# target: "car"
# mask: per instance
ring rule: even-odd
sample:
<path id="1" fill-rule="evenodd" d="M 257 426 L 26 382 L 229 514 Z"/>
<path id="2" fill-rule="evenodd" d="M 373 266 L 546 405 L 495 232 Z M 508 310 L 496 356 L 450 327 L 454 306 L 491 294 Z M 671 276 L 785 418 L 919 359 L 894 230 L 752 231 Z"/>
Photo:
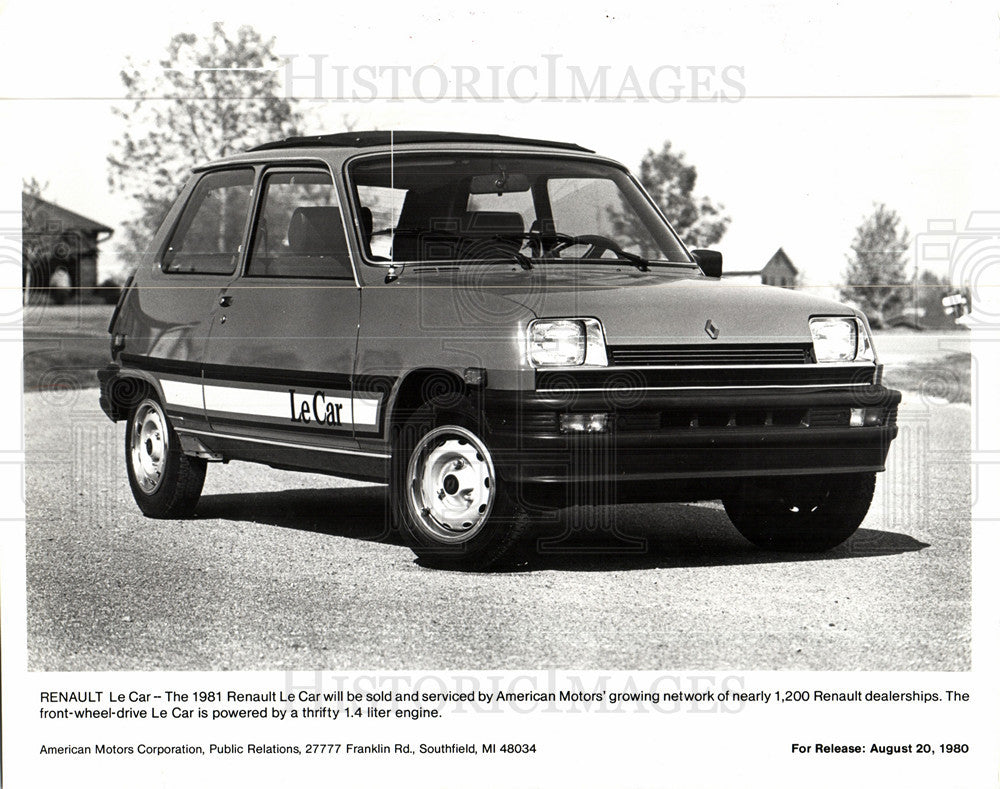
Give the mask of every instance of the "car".
<path id="1" fill-rule="evenodd" d="M 387 484 L 393 526 L 426 566 L 482 570 L 516 563 L 544 513 L 579 504 L 719 500 L 739 533 L 766 551 L 828 551 L 848 539 L 865 518 L 893 438 L 900 393 L 885 386 L 866 317 L 854 308 L 800 292 L 726 283 L 719 251 L 688 250 L 659 208 L 623 165 L 574 144 L 487 134 L 375 131 L 288 138 L 195 168 L 121 295 L 110 323 L 111 362 L 99 372 L 101 409 L 113 420 L 125 422 L 125 468 L 135 502 L 149 518 L 183 518 L 195 512 L 209 463 L 243 461 Z"/>

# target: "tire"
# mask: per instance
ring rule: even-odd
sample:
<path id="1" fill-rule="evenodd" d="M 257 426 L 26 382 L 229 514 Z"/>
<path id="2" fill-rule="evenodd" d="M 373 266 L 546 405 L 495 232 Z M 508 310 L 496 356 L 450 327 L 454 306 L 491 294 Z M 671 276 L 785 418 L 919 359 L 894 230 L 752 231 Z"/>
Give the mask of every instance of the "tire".
<path id="1" fill-rule="evenodd" d="M 743 483 L 737 493 L 722 500 L 728 516 L 739 532 L 753 544 L 763 549 L 785 552 L 819 552 L 829 550 L 841 544 L 854 534 L 864 520 L 873 498 L 875 483 L 875 473 L 835 474 L 819 477 L 789 477 L 770 480 L 754 480 Z"/>
<path id="2" fill-rule="evenodd" d="M 512 561 L 528 527 L 527 515 L 513 504 L 496 472 L 491 452 L 483 438 L 473 409 L 453 401 L 444 406 L 433 401 L 417 409 L 396 434 L 393 451 L 393 476 L 390 492 L 394 515 L 404 539 L 423 564 L 446 569 L 484 570 L 504 565 Z"/>
<path id="3" fill-rule="evenodd" d="M 156 399 L 147 396 L 131 410 L 126 424 L 125 443 L 125 461 L 129 483 L 133 496 L 141 511 L 147 516 L 155 518 L 183 518 L 192 515 L 201 493 L 206 473 L 206 463 L 204 459 L 186 456 L 181 451 L 177 436 Z"/>

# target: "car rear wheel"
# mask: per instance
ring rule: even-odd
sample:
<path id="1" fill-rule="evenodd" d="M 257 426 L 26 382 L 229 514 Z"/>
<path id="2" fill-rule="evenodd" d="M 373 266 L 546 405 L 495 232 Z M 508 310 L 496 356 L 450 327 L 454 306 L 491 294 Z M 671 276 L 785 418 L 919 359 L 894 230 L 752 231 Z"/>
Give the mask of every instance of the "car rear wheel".
<path id="1" fill-rule="evenodd" d="M 873 497 L 875 482 L 875 473 L 837 474 L 814 477 L 790 477 L 767 480 L 752 480 L 743 483 L 735 494 L 723 499 L 727 515 L 740 533 L 751 542 L 764 549 L 788 552 L 818 552 L 832 549 L 852 536 L 865 518 Z"/>
<path id="2" fill-rule="evenodd" d="M 478 427 L 472 410 L 461 406 L 442 409 L 432 403 L 419 408 L 402 428 L 397 437 L 393 454 L 394 474 L 392 492 L 395 514 L 406 542 L 423 563 L 433 566 L 460 569 L 484 570 L 503 564 L 511 558 L 527 527 L 527 516 L 513 505 L 495 468 L 493 456 Z"/>
<path id="3" fill-rule="evenodd" d="M 157 518 L 177 518 L 191 516 L 202 491 L 206 470 L 206 460 L 183 455 L 177 437 L 158 401 L 148 396 L 131 411 L 126 425 L 125 450 L 127 474 L 134 499 L 145 515 Z"/>

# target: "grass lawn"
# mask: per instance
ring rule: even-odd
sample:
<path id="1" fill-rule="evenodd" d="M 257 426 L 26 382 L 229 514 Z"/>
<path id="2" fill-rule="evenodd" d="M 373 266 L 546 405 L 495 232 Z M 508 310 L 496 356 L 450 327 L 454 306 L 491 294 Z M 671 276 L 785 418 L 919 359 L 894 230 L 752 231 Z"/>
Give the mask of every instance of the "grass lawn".
<path id="1" fill-rule="evenodd" d="M 928 361 L 911 361 L 902 365 L 889 368 L 885 371 L 884 378 L 887 385 L 894 388 L 918 392 L 926 396 L 935 396 L 950 402 L 958 402 L 971 403 L 971 355 L 967 352 L 958 352 Z"/>
<path id="2" fill-rule="evenodd" d="M 58 306 L 48 305 L 32 305 L 24 311 L 24 391 L 97 387 L 96 371 L 110 362 L 110 337 L 106 330 L 114 307 L 106 305 Z"/>

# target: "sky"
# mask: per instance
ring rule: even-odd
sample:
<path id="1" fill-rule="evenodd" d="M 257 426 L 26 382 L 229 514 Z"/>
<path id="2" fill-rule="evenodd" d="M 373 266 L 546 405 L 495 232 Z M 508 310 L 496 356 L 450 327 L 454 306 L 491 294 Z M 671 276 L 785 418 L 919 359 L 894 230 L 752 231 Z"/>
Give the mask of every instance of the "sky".
<path id="1" fill-rule="evenodd" d="M 111 110 L 122 94 L 119 73 L 127 58 L 155 64 L 172 33 L 208 32 L 214 20 L 251 25 L 275 39 L 292 95 L 305 99 L 309 133 L 342 130 L 345 116 L 358 128 L 430 129 L 493 132 L 576 142 L 636 168 L 645 151 L 669 141 L 699 168 L 697 191 L 724 205 L 733 222 L 719 246 L 730 270 L 759 269 L 779 246 L 784 248 L 812 288 L 831 291 L 841 278 L 855 228 L 877 201 L 897 211 L 914 239 L 910 263 L 946 274 L 949 256 L 924 254 L 931 240 L 966 229 L 972 212 L 1000 212 L 1000 163 L 996 151 L 1000 25 L 996 8 L 980 3 L 873 4 L 869 3 L 585 3 L 552 8 L 516 1 L 476 10 L 447 4 L 343 4 L 291 5 L 218 2 L 210 8 L 182 0 L 135 17 L 129 3 L 59 5 L 43 2 L 0 2 L 0 109 L 6 143 L 0 209 L 17 215 L 21 176 L 48 182 L 48 198 L 115 228 L 134 211 L 127 198 L 109 190 L 105 159 L 122 126 Z M 102 273 L 116 269 L 114 239 L 102 247 Z M 603 73 L 606 101 L 584 96 Z"/>

